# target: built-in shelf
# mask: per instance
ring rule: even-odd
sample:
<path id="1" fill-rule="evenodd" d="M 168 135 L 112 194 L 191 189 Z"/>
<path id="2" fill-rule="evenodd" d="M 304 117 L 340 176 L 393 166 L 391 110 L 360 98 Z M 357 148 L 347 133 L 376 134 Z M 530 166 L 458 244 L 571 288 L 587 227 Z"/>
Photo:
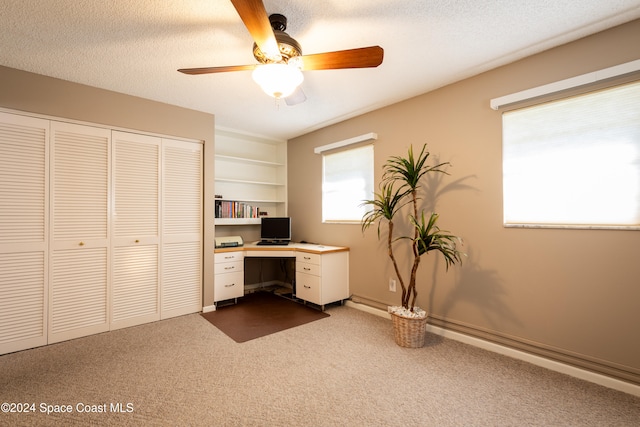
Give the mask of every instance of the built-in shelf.
<path id="1" fill-rule="evenodd" d="M 232 200 L 224 198 L 225 199 L 217 199 L 215 200 L 232 201 L 241 202 L 250 204 L 252 203 L 256 204 L 265 203 L 285 203 L 285 201 L 280 199 L 248 199 L 250 198 L 234 199 Z"/>
<path id="2" fill-rule="evenodd" d="M 261 185 L 270 186 L 282 186 L 287 185 L 283 183 L 269 182 L 253 181 L 237 179 L 225 178 L 216 178 L 216 181 L 219 182 L 239 183 L 242 184 Z"/>
<path id="3" fill-rule="evenodd" d="M 270 166 L 286 166 L 282 163 L 260 160 L 232 156 L 220 155 L 216 155 L 216 160 L 223 160 L 250 164 Z"/>
<path id="4" fill-rule="evenodd" d="M 261 218 L 215 218 L 215 225 L 256 225 L 261 223 Z"/>
<path id="5" fill-rule="evenodd" d="M 215 196 L 222 196 L 218 200 L 244 203 L 258 208 L 260 212 L 266 212 L 270 216 L 287 216 L 287 142 L 245 133 L 227 129 L 217 128 L 215 146 L 216 153 L 215 172 Z M 260 218 L 215 218 L 215 225 L 247 225 L 260 224 Z"/>

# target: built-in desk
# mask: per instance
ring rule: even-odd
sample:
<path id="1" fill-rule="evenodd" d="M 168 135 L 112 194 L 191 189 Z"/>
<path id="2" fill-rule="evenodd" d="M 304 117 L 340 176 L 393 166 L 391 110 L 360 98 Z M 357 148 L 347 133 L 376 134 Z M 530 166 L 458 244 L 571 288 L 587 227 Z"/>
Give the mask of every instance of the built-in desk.
<path id="1" fill-rule="evenodd" d="M 349 298 L 349 248 L 336 246 L 301 243 L 291 243 L 285 246 L 260 246 L 254 243 L 250 243 L 240 247 L 215 248 L 215 257 L 214 301 L 216 302 L 240 297 L 244 295 L 244 258 L 295 258 L 295 276 L 294 297 L 324 307 L 324 305 Z"/>

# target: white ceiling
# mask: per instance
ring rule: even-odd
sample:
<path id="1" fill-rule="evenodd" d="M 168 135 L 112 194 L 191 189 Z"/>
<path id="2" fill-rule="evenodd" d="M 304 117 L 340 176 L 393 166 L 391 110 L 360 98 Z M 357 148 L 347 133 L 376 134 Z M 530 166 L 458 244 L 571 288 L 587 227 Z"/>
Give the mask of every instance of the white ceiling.
<path id="1" fill-rule="evenodd" d="M 403 100 L 547 49 L 606 29 L 640 17 L 640 0 L 264 0 L 267 13 L 283 13 L 290 21 L 286 32 L 301 43 L 304 55 L 380 44 L 385 49 L 384 63 L 377 68 L 352 70 L 306 71 L 303 86 L 307 101 L 291 107 L 265 95 L 253 81 L 249 71 L 193 76 L 177 73 L 178 68 L 254 64 L 251 38 L 229 0 L 142 0 L 132 1 L 58 0 L 2 0 L 0 7 L 0 65 L 37 73 L 215 114 L 216 125 L 283 139 L 288 139 L 341 120 Z"/>

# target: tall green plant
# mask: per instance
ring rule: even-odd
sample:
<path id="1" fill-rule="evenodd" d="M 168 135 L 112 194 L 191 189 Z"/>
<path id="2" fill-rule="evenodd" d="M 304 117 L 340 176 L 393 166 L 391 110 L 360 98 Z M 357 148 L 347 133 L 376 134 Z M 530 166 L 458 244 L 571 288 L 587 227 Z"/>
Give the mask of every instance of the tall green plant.
<path id="1" fill-rule="evenodd" d="M 391 260 L 402 291 L 401 306 L 413 312 L 417 296 L 416 279 L 421 256 L 431 251 L 438 251 L 444 256 L 447 270 L 449 266 L 461 262 L 463 254 L 457 248 L 457 244 L 462 242 L 460 238 L 440 229 L 436 223 L 440 215 L 432 212 L 427 221 L 423 211 L 418 217 L 418 196 L 421 180 L 427 173 L 447 173 L 443 168 L 448 162 L 438 164 L 431 166 L 427 165 L 429 153 L 425 144 L 417 157 L 414 156 L 413 147 L 410 146 L 406 157 L 391 156 L 383 166 L 383 174 L 379 192 L 375 193 L 373 199 L 363 201 L 362 205 L 367 205 L 372 208 L 364 214 L 361 224 L 363 233 L 376 222 L 379 239 L 381 235 L 381 227 L 384 221 L 387 225 L 387 247 L 388 255 Z M 404 280 L 394 254 L 394 247 L 397 242 L 409 240 L 411 246 L 413 259 L 408 282 Z M 406 217 L 414 235 L 395 237 L 394 219 L 405 205 L 411 205 L 411 213 Z"/>

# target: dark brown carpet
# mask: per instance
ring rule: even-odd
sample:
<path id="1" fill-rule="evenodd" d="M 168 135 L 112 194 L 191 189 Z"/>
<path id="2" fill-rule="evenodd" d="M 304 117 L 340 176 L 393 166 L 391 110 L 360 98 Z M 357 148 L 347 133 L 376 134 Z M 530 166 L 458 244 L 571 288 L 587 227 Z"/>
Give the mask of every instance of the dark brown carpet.
<path id="1" fill-rule="evenodd" d="M 219 307 L 216 311 L 201 314 L 203 317 L 235 341 L 241 343 L 327 317 L 329 314 L 307 306 L 267 292 L 255 292 L 238 299 L 238 303 L 230 306 Z"/>

